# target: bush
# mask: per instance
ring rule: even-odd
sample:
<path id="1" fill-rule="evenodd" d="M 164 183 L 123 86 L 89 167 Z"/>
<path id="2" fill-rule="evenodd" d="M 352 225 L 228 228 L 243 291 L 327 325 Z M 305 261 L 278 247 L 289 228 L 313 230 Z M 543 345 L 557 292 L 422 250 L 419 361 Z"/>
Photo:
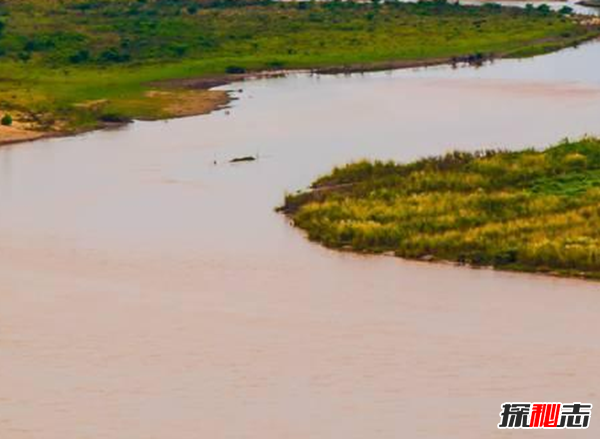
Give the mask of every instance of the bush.
<path id="1" fill-rule="evenodd" d="M 90 54 L 88 50 L 81 50 L 76 53 L 72 55 L 69 57 L 69 61 L 74 64 L 78 64 L 86 62 L 90 60 Z"/>
<path id="2" fill-rule="evenodd" d="M 233 66 L 230 66 L 226 67 L 226 73 L 229 74 L 241 74 L 246 73 L 246 69 L 244 67 L 232 65 Z"/>
<path id="3" fill-rule="evenodd" d="M 0 121 L 1 125 L 6 126 L 11 126 L 13 122 L 13 119 L 11 115 L 9 114 L 5 114 Z"/>
<path id="4" fill-rule="evenodd" d="M 546 4 L 542 4 L 537 7 L 537 11 L 544 15 L 548 15 L 552 12 L 550 7 Z"/>
<path id="5" fill-rule="evenodd" d="M 111 48 L 106 50 L 100 54 L 99 61 L 102 63 L 122 63 L 130 61 L 131 57 L 128 53 L 122 52 L 115 48 Z"/>
<path id="6" fill-rule="evenodd" d="M 571 15 L 574 13 L 574 9 L 568 6 L 563 6 L 559 11 L 560 14 L 567 15 Z"/>

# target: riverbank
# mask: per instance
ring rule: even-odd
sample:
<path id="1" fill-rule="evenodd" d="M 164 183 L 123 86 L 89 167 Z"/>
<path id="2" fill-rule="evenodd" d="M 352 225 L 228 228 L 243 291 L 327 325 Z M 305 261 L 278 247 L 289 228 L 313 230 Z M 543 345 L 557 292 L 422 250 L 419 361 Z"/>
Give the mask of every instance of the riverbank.
<path id="1" fill-rule="evenodd" d="M 600 1 L 596 0 L 583 0 L 577 3 L 580 5 L 595 8 L 600 8 Z"/>
<path id="2" fill-rule="evenodd" d="M 316 181 L 310 191 L 288 196 L 282 210 L 292 218 L 296 226 L 306 231 L 310 239 L 332 248 L 372 253 L 390 253 L 403 258 L 431 261 L 447 261 L 474 266 L 488 266 L 505 270 L 535 272 L 600 279 L 600 139 L 587 138 L 577 142 L 565 142 L 541 152 L 533 150 L 518 152 L 485 151 L 477 153 L 456 152 L 403 165 L 390 162 L 362 162 L 335 169 L 332 173 Z"/>
<path id="3" fill-rule="evenodd" d="M 41 138 L 48 137 L 49 133 L 42 132 L 33 130 L 12 127 L 0 126 L 0 145 L 5 145 L 40 139 Z"/>
<path id="4" fill-rule="evenodd" d="M 162 89 L 151 90 L 145 93 L 140 104 L 160 108 L 160 112 L 137 117 L 138 120 L 150 120 L 172 119 L 197 115 L 207 114 L 227 106 L 231 100 L 227 92 L 214 90 L 174 89 L 166 88 Z M 62 125 L 54 125 L 50 127 L 40 127 L 34 123 L 23 123 L 15 122 L 10 126 L 0 125 L 0 146 L 42 139 L 75 135 L 99 129 L 120 127 L 129 123 L 134 119 L 120 115 L 106 115 L 91 126 L 69 127 Z M 75 107 L 87 112 L 92 107 L 99 107 L 107 104 L 105 100 L 78 103 Z M 15 114 L 7 111 L 6 114 Z"/>
<path id="5" fill-rule="evenodd" d="M 0 34 L 0 114 L 11 114 L 15 122 L 28 126 L 27 131 L 0 127 L 0 143 L 82 132 L 136 119 L 152 120 L 202 114 L 227 105 L 229 98 L 222 91 L 208 91 L 212 87 L 243 79 L 261 72 L 282 72 L 300 69 L 329 73 L 403 68 L 465 62 L 476 64 L 495 58 L 531 56 L 579 44 L 600 34 L 600 26 L 583 22 L 578 18 L 537 8 L 528 11 L 494 6 L 464 6 L 442 2 L 428 2 L 416 4 L 356 4 L 352 3 L 296 4 L 251 3 L 244 6 L 219 6 L 180 2 L 100 1 L 81 12 L 85 4 L 74 2 L 49 3 L 36 0 L 8 1 L 0 5 L 0 17 L 5 16 Z M 33 31 L 28 24 L 33 9 L 40 25 Z"/>

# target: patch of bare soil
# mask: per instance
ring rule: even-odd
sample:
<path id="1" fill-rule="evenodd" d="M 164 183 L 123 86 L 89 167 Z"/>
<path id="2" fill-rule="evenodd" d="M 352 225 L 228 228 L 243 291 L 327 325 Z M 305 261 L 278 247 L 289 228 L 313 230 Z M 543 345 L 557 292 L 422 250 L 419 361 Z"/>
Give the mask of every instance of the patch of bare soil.
<path id="1" fill-rule="evenodd" d="M 20 142 L 38 139 L 47 135 L 43 132 L 34 130 L 27 124 L 22 123 L 15 120 L 11 126 L 0 125 L 0 145 Z M 0 118 L 4 115 L 0 112 Z"/>
<path id="2" fill-rule="evenodd" d="M 146 97 L 151 99 L 158 100 L 166 117 L 181 117 L 206 114 L 223 107 L 229 103 L 230 99 L 228 93 L 224 91 L 197 89 L 186 89 L 184 90 L 153 90 L 146 93 Z"/>

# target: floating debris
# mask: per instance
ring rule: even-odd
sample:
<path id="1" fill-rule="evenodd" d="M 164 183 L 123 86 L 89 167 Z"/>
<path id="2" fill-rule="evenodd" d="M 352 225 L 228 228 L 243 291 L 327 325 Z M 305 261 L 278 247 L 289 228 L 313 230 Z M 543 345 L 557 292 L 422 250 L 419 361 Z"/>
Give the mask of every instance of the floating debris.
<path id="1" fill-rule="evenodd" d="M 243 156 L 245 157 L 240 157 L 234 158 L 229 161 L 229 163 L 235 163 L 248 162 L 252 162 L 257 160 L 257 157 L 251 156 Z"/>

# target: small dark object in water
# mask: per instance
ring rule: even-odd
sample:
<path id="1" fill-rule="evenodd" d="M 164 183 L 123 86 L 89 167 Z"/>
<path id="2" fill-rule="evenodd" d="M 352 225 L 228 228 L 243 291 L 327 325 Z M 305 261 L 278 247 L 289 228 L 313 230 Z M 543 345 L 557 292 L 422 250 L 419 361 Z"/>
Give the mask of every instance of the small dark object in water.
<path id="1" fill-rule="evenodd" d="M 486 61 L 490 61 L 494 58 L 490 55 L 486 55 L 480 52 L 464 56 L 454 57 L 451 60 L 453 66 L 455 67 L 459 64 L 467 64 L 473 66 L 479 67 L 483 65 Z"/>
<path id="2" fill-rule="evenodd" d="M 257 159 L 257 158 L 253 156 L 243 156 L 245 157 L 241 157 L 235 158 L 230 160 L 230 163 L 250 162 L 258 160 Z"/>

